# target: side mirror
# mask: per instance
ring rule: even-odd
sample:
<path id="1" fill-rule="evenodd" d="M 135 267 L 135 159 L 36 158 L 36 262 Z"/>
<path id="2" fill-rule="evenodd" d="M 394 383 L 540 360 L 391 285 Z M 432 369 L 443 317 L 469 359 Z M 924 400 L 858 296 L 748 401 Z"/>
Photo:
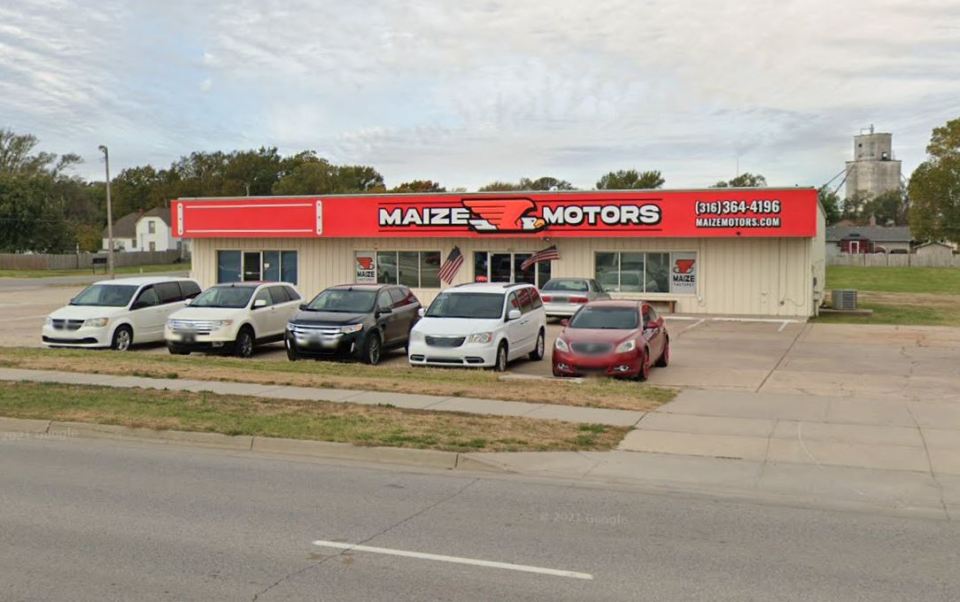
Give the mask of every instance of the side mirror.
<path id="1" fill-rule="evenodd" d="M 254 302 L 253 307 L 254 309 L 261 308 L 267 306 L 267 301 L 264 299 L 256 299 Z"/>
<path id="2" fill-rule="evenodd" d="M 512 309 L 508 312 L 507 319 L 509 321 L 511 321 L 520 319 L 522 315 L 521 311 L 518 309 Z"/>
<path id="3" fill-rule="evenodd" d="M 425 316 L 426 310 L 425 308 L 421 307 L 418 310 L 418 316 L 422 318 L 423 317 Z"/>
<path id="4" fill-rule="evenodd" d="M 570 320 L 567 318 L 563 318 L 562 320 L 561 318 L 560 324 L 562 327 L 566 327 L 570 325 L 569 324 Z"/>
<path id="5" fill-rule="evenodd" d="M 392 312 L 392 308 L 386 307 L 384 308 L 378 308 L 378 314 L 381 315 L 391 314 Z"/>
<path id="6" fill-rule="evenodd" d="M 303 311 L 308 309 L 308 304 L 305 303 L 301 303 L 299 306 L 299 310 Z"/>
<path id="7" fill-rule="evenodd" d="M 647 321 L 645 328 L 648 329 L 656 329 L 660 327 L 660 324 L 656 321 L 649 321 L 648 323 Z"/>

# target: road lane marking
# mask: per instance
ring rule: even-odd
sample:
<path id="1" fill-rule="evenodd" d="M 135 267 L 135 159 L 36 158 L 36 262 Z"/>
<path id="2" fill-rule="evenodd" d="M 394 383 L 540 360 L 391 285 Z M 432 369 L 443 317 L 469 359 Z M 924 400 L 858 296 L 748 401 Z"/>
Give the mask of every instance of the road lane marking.
<path id="1" fill-rule="evenodd" d="M 352 551 L 357 551 L 444 562 L 509 570 L 585 580 L 593 580 L 593 574 L 525 565 L 459 557 L 377 547 L 322 540 L 315 540 L 312 545 Z"/>

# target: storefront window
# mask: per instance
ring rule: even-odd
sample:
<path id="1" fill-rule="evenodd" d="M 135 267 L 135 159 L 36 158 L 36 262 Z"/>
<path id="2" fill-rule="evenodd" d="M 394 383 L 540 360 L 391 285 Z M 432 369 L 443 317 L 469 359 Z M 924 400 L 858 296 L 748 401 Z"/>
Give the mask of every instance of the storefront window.
<path id="1" fill-rule="evenodd" d="M 264 251 L 262 254 L 263 279 L 269 281 L 280 281 L 280 251 Z"/>
<path id="2" fill-rule="evenodd" d="M 394 250 L 387 252 L 377 252 L 377 282 L 380 284 L 397 284 L 398 275 L 397 272 L 397 254 Z"/>
<path id="3" fill-rule="evenodd" d="M 283 251 L 280 253 L 281 257 L 281 276 L 280 280 L 292 284 L 298 284 L 298 255 L 297 251 Z"/>
<path id="4" fill-rule="evenodd" d="M 440 284 L 439 271 L 442 264 L 441 259 L 441 253 L 438 251 L 434 252 L 420 252 L 420 272 L 421 288 L 440 288 Z"/>
<path id="5" fill-rule="evenodd" d="M 604 289 L 611 291 L 618 291 L 620 286 L 619 279 L 619 253 L 597 253 L 595 257 L 595 277 Z"/>
<path id="6" fill-rule="evenodd" d="M 669 253 L 648 253 L 646 257 L 646 292 L 669 292 L 670 282 L 669 272 L 670 260 Z"/>
<path id="7" fill-rule="evenodd" d="M 441 263 L 441 253 L 437 251 L 379 251 L 376 256 L 377 268 L 377 282 L 383 284 L 398 284 L 413 288 L 440 288 L 439 271 Z"/>
<path id="8" fill-rule="evenodd" d="M 419 253 L 415 251 L 413 252 L 398 252 L 398 268 L 399 284 L 405 286 L 415 288 L 419 287 Z"/>
<path id="9" fill-rule="evenodd" d="M 268 281 L 281 281 L 297 285 L 298 263 L 298 256 L 296 251 L 269 251 L 243 252 L 236 250 L 217 250 L 218 261 L 217 282 L 222 283 L 263 280 Z"/>
<path id="10" fill-rule="evenodd" d="M 218 260 L 217 283 L 223 283 L 236 282 L 241 280 L 242 272 L 242 257 L 240 251 L 217 251 Z"/>
<path id="11" fill-rule="evenodd" d="M 522 270 L 521 267 L 524 261 L 530 258 L 531 254 L 527 253 L 519 254 L 514 254 L 514 282 L 523 282 L 536 285 L 536 264 L 532 265 L 526 270 Z"/>
<path id="12" fill-rule="evenodd" d="M 531 257 L 532 253 L 495 253 L 478 251 L 474 253 L 474 280 L 479 281 L 508 283 L 515 282 L 524 282 L 540 286 L 544 284 L 550 279 L 551 271 L 551 262 L 541 262 L 525 270 L 520 269 L 523 262 Z"/>
<path id="13" fill-rule="evenodd" d="M 602 252 L 595 255 L 595 277 L 606 290 L 624 292 L 670 292 L 670 253 L 610 252 Z"/>

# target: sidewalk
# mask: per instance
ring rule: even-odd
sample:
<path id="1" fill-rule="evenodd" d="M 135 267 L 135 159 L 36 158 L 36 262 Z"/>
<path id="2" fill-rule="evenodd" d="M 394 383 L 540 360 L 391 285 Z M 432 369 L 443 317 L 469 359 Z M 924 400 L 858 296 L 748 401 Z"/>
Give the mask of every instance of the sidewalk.
<path id="1" fill-rule="evenodd" d="M 335 389 L 327 389 L 231 382 L 116 376 L 111 375 L 0 368 L 0 380 L 42 382 L 115 387 L 198 392 L 277 399 L 321 401 L 370 405 L 390 405 L 398 408 L 558 420 L 569 422 L 613 426 L 634 426 L 644 417 L 644 412 L 634 411 L 481 399 Z"/>

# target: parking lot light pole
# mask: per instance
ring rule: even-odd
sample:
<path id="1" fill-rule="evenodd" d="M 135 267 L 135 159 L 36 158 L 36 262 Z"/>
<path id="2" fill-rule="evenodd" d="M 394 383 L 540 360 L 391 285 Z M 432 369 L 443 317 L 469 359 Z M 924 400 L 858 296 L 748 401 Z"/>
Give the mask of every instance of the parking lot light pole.
<path id="1" fill-rule="evenodd" d="M 111 185 L 109 167 L 109 157 L 108 148 L 104 145 L 100 145 L 99 150 L 103 152 L 105 161 L 106 181 L 107 228 L 108 230 L 108 270 L 110 279 L 114 279 L 114 248 L 112 218 Z"/>

